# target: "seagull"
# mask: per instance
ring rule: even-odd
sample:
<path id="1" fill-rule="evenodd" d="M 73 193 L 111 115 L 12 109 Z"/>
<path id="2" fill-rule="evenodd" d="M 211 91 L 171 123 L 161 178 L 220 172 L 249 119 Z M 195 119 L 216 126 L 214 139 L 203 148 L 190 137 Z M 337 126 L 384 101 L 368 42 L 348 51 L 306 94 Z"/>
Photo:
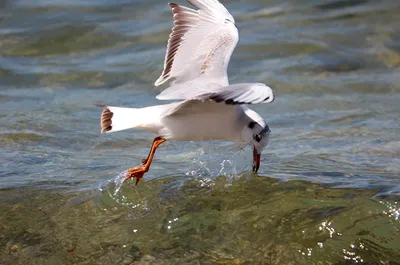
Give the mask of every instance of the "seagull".
<path id="1" fill-rule="evenodd" d="M 247 83 L 229 84 L 227 70 L 230 58 L 239 40 L 238 30 L 235 24 L 235 20 L 225 7 L 217 0 L 187 0 L 195 8 L 190 8 L 173 3 L 168 3 L 172 10 L 174 25 L 168 41 L 164 65 L 161 75 L 156 81 L 154 85 L 159 86 L 167 82 L 168 87 L 155 97 L 159 100 L 172 100 L 172 103 L 139 108 L 108 107 L 103 110 L 101 117 L 101 133 L 108 133 L 135 128 L 149 131 L 157 135 L 152 144 L 148 157 L 137 167 L 129 169 L 125 176 L 125 180 L 136 178 L 136 185 L 143 176 L 150 168 L 156 149 L 167 140 L 188 141 L 217 140 L 227 140 L 243 144 L 250 144 L 253 148 L 253 160 L 252 169 L 256 173 L 260 166 L 260 159 L 263 149 L 267 146 L 271 132 L 265 120 L 257 113 L 246 106 L 252 104 L 269 103 L 274 101 L 274 94 L 272 89 L 263 83 Z"/>

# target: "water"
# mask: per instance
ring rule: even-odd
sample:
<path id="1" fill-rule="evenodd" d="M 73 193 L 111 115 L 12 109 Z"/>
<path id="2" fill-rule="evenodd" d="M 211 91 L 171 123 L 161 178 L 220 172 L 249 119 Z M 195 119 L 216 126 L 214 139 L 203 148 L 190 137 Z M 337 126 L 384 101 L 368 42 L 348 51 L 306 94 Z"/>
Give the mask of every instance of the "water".
<path id="1" fill-rule="evenodd" d="M 398 1 L 259 1 L 224 1 L 236 20 L 241 38 L 229 68 L 231 82 L 264 82 L 276 90 L 276 102 L 254 107 L 268 122 L 272 132 L 270 144 L 264 153 L 258 177 L 250 173 L 251 150 L 228 142 L 167 143 L 158 150 L 152 168 L 137 187 L 131 182 L 119 185 L 120 173 L 139 164 L 147 154 L 153 135 L 139 130 L 100 136 L 99 116 L 104 105 L 140 107 L 158 103 L 154 97 L 160 90 L 151 86 L 160 74 L 172 18 L 166 2 L 137 0 L 69 1 L 48 1 L 6 0 L 0 2 L 0 249 L 0 264 L 355 264 L 396 264 L 400 259 L 400 199 L 400 139 L 399 135 L 400 99 L 400 7 Z"/>

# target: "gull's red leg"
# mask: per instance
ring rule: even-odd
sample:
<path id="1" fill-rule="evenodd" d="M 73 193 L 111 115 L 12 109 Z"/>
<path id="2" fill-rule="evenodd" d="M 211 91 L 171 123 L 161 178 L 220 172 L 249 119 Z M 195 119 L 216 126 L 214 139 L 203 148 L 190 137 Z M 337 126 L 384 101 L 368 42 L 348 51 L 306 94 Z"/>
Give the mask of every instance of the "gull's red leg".
<path id="1" fill-rule="evenodd" d="M 131 178 L 135 177 L 136 179 L 136 186 L 138 183 L 140 178 L 142 178 L 145 173 L 149 170 L 151 164 L 156 150 L 159 146 L 159 145 L 163 143 L 167 140 L 166 139 L 160 136 L 155 138 L 151 147 L 149 154 L 147 158 L 143 160 L 143 162 L 140 166 L 133 168 L 129 169 L 126 175 L 125 180 L 125 181 Z"/>

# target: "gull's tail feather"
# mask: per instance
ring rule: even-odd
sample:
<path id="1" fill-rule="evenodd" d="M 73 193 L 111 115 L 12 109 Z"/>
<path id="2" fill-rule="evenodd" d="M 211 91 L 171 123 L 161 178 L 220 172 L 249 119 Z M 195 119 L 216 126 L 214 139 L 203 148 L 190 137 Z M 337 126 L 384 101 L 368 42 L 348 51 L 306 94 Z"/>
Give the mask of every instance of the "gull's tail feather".
<path id="1" fill-rule="evenodd" d="M 119 131 L 132 128 L 137 127 L 141 124 L 140 115 L 138 115 L 141 109 L 131 108 L 112 107 L 108 107 L 102 112 L 101 119 L 101 133 L 107 133 Z"/>

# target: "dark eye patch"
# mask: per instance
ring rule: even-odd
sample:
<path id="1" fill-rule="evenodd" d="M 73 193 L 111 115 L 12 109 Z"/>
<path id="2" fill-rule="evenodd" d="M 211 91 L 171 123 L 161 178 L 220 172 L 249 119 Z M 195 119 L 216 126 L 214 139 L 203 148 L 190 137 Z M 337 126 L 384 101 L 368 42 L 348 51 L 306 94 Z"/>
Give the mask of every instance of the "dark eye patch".
<path id="1" fill-rule="evenodd" d="M 262 138 L 260 135 L 255 135 L 254 138 L 255 141 L 260 142 Z"/>
<path id="2" fill-rule="evenodd" d="M 256 124 L 256 122 L 252 121 L 248 124 L 248 128 L 253 129 Z"/>

